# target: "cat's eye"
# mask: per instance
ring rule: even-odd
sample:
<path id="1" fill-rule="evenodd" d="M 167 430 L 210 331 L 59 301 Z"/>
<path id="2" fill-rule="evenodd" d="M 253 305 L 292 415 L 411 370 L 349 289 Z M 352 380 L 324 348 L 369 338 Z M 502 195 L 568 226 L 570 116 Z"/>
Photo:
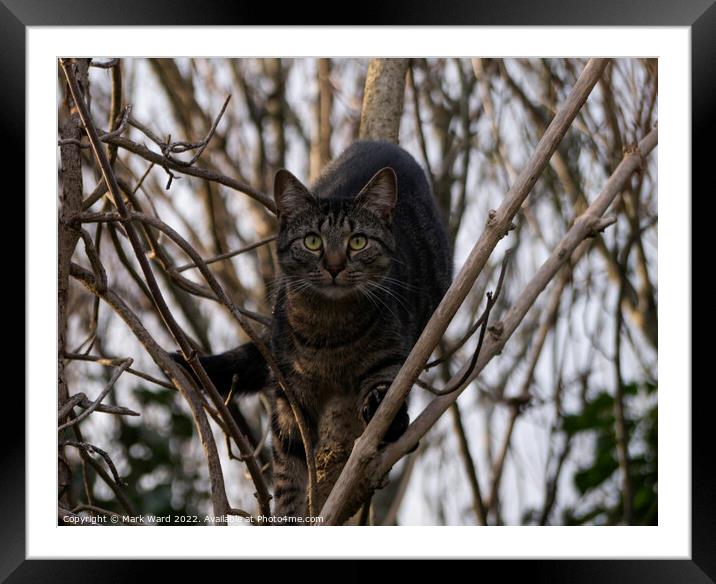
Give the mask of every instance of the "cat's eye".
<path id="1" fill-rule="evenodd" d="M 360 235 L 355 235 L 350 238 L 349 242 L 349 246 L 351 249 L 356 251 L 365 248 L 367 244 L 367 237 Z"/>
<path id="2" fill-rule="evenodd" d="M 320 236 L 316 234 L 312 233 L 305 236 L 304 241 L 304 245 L 308 250 L 313 251 L 318 251 L 322 246 L 322 240 Z"/>

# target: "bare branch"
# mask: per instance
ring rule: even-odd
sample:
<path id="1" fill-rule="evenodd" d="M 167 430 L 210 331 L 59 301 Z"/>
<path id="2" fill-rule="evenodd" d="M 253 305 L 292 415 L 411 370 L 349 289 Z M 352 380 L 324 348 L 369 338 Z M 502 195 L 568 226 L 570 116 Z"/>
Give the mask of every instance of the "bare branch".
<path id="1" fill-rule="evenodd" d="M 118 524 L 126 524 L 123 520 L 121 515 L 117 513 L 91 504 L 85 505 L 79 505 L 75 507 L 72 511 L 72 513 L 79 513 L 83 511 L 87 511 L 101 515 L 110 517 L 114 517 Z"/>
<path id="2" fill-rule="evenodd" d="M 168 161 L 180 167 L 190 167 L 198 160 L 210 142 L 225 111 L 232 95 L 228 95 L 224 102 L 220 111 L 204 139 L 197 142 L 192 143 L 184 141 L 178 141 L 172 142 L 159 140 L 146 126 L 134 119 L 130 119 L 129 123 L 134 127 L 140 130 L 159 146 L 161 147 L 164 158 Z M 189 151 L 190 150 L 198 150 L 189 161 L 184 161 L 171 155 Z M 114 136 L 101 136 L 101 139 L 109 138 Z"/>
<path id="3" fill-rule="evenodd" d="M 81 393 L 74 394 L 67 403 L 63 404 L 58 413 L 58 419 L 65 415 L 75 407 L 79 406 L 83 408 L 88 408 L 96 403 L 88 399 L 84 393 L 80 392 Z M 131 416 L 140 416 L 141 414 L 125 407 L 107 404 L 97 404 L 95 407 L 95 411 L 109 414 Z"/>
<path id="4" fill-rule="evenodd" d="M 477 467 L 476 462 L 471 454 L 458 403 L 454 401 L 450 408 L 452 413 L 460 451 L 468 477 L 468 481 L 473 495 L 473 508 L 479 524 L 484 526 L 487 525 L 487 515 L 480 488 L 477 473 Z"/>
<path id="5" fill-rule="evenodd" d="M 105 300 L 128 326 L 158 366 L 162 368 L 188 403 L 206 455 L 208 463 L 214 509 L 223 515 L 229 507 L 224 488 L 223 475 L 215 443 L 203 409 L 202 401 L 184 372 L 156 342 L 130 309 L 110 288 L 100 291 L 92 274 L 74 263 L 70 274 L 83 284 L 89 291 Z M 260 477 L 257 490 L 264 480 Z"/>
<path id="6" fill-rule="evenodd" d="M 609 60 L 591 59 L 563 105 L 544 134 L 529 162 L 505 197 L 504 202 L 488 222 L 485 230 L 475 245 L 466 262 L 431 318 L 364 433 L 356 442 L 352 453 L 321 512 L 326 525 L 341 523 L 342 511 L 358 481 L 362 478 L 366 465 L 375 456 L 380 440 L 385 433 L 432 351 L 439 341 L 453 316 L 466 296 L 497 243 L 509 230 L 513 219 L 581 107 L 601 75 Z M 448 402 L 456 396 L 456 392 L 441 399 Z"/>
<path id="7" fill-rule="evenodd" d="M 643 158 L 656 146 L 658 133 L 655 128 L 640 142 L 638 148 L 628 153 L 616 169 L 599 195 L 583 215 L 576 220 L 573 225 L 527 285 L 502 322 L 500 334 L 491 336 L 483 350 L 476 368 L 459 390 L 447 396 L 439 397 L 432 401 L 411 425 L 402 437 L 383 451 L 379 469 L 385 472 L 400 458 L 402 452 L 409 451 L 428 430 L 471 381 L 481 372 L 484 367 L 501 349 L 522 320 L 536 299 L 559 270 L 599 222 L 601 217 L 632 174 L 642 163 Z M 459 371 L 456 376 L 461 376 L 463 372 Z"/>
<path id="8" fill-rule="evenodd" d="M 59 446 L 72 446 L 85 451 L 90 455 L 96 453 L 100 455 L 104 459 L 112 474 L 114 482 L 119 487 L 127 485 L 120 477 L 114 464 L 107 452 L 94 445 L 87 442 L 81 442 L 73 440 L 66 440 L 59 443 Z"/>
<path id="9" fill-rule="evenodd" d="M 112 367 L 120 365 L 126 359 L 115 358 L 111 358 L 66 352 L 64 355 L 67 359 L 83 361 L 95 362 L 103 366 Z M 126 372 L 155 384 L 172 390 L 176 389 L 174 385 L 156 378 L 148 374 L 129 367 L 127 367 Z"/>
<path id="10" fill-rule="evenodd" d="M 261 240 L 236 250 L 215 256 L 204 260 L 204 263 L 208 265 L 212 263 L 231 258 L 270 243 L 276 240 L 276 235 Z M 184 264 L 186 265 L 179 266 L 175 268 L 178 273 L 189 269 L 197 268 L 197 264 Z"/>
<path id="11" fill-rule="evenodd" d="M 124 217 L 120 214 L 114 213 L 80 213 L 75 216 L 75 220 L 80 223 L 101 222 L 118 222 L 124 224 L 135 219 L 152 226 L 167 234 L 188 255 L 201 259 L 189 243 L 185 240 L 175 231 L 160 219 L 142 213 L 128 212 L 128 217 Z M 177 269 L 165 263 L 163 266 L 168 274 L 181 288 L 190 293 L 206 299 L 222 303 L 221 299 L 212 290 L 207 289 L 184 277 L 180 276 Z M 265 326 L 270 326 L 271 318 L 237 306 L 236 309 L 240 314 Z M 199 267 L 196 263 L 189 266 Z"/>
<path id="12" fill-rule="evenodd" d="M 176 163 L 140 144 L 134 142 L 125 137 L 118 136 L 105 139 L 107 143 L 114 144 L 164 168 L 168 169 L 221 184 L 227 187 L 245 194 L 260 203 L 273 213 L 276 211 L 274 202 L 272 198 L 247 184 L 204 167 L 196 166 L 185 166 Z"/>

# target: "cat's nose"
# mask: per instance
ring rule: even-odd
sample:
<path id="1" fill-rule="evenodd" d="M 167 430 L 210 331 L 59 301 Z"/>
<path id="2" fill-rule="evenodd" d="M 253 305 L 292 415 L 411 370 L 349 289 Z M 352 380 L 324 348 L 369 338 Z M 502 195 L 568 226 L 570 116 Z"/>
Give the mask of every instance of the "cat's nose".
<path id="1" fill-rule="evenodd" d="M 323 264 L 325 268 L 331 275 L 334 280 L 341 271 L 343 271 L 346 265 L 346 256 L 337 250 L 329 247 L 326 251 L 323 260 Z"/>
<path id="2" fill-rule="evenodd" d="M 332 276 L 335 279 L 336 276 L 344 269 L 345 265 L 344 263 L 339 263 L 341 264 L 327 264 L 326 263 L 325 268 Z"/>

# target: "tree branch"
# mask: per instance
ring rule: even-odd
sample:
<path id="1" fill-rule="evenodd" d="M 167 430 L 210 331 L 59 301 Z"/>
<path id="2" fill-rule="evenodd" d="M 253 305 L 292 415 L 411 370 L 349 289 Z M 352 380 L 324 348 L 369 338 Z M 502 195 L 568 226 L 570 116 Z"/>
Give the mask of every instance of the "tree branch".
<path id="1" fill-rule="evenodd" d="M 562 107 L 550 124 L 527 165 L 505 197 L 504 202 L 488 222 L 484 231 L 415 345 L 363 435 L 356 442 L 352 453 L 321 512 L 325 525 L 340 524 L 343 519 L 343 510 L 353 493 L 358 482 L 365 477 L 365 469 L 374 458 L 381 440 L 427 360 L 463 301 L 499 240 L 509 231 L 513 218 L 534 185 L 575 117 L 608 63 L 607 59 L 592 59 L 586 66 Z M 459 391 L 436 400 L 432 404 L 445 402 L 446 406 L 457 397 Z M 383 457 L 385 461 L 392 460 L 391 464 L 382 466 L 386 472 L 399 456 Z M 405 444 L 406 434 L 397 444 Z M 394 456 L 399 451 L 392 448 Z M 424 427 L 421 435 L 428 430 Z"/>
<path id="2" fill-rule="evenodd" d="M 270 197 L 247 184 L 204 167 L 196 166 L 185 166 L 176 163 L 140 144 L 134 142 L 123 136 L 105 138 L 107 143 L 116 145 L 166 169 L 174 170 L 178 172 L 218 183 L 247 195 L 263 205 L 274 214 L 276 210 L 274 201 Z"/>
<path id="3" fill-rule="evenodd" d="M 645 156 L 656 146 L 658 134 L 655 128 L 640 142 L 638 148 L 628 152 L 612 175 L 599 195 L 583 215 L 576 219 L 573 225 L 527 285 L 502 322 L 500 334 L 491 336 L 481 352 L 481 356 L 475 369 L 459 390 L 447 396 L 435 398 L 410 426 L 402 437 L 383 451 L 378 468 L 385 472 L 426 433 L 449 406 L 482 370 L 491 359 L 502 350 L 505 343 L 515 330 L 539 295 L 580 244 L 594 232 L 595 226 L 602 224 L 601 216 L 606 210 L 631 176 L 641 165 Z M 458 371 L 455 378 L 462 375 L 463 371 Z"/>

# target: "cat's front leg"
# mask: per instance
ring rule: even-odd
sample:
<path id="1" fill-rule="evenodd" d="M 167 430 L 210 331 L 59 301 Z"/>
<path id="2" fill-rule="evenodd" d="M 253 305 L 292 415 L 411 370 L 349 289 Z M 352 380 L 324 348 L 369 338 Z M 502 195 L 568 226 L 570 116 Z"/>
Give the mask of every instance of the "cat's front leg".
<path id="1" fill-rule="evenodd" d="M 277 525 L 287 524 L 291 525 L 287 518 L 302 517 L 307 516 L 307 472 L 306 457 L 300 433 L 291 408 L 285 395 L 281 389 L 275 389 L 271 423 L 272 427 L 272 434 L 274 497 L 274 516 L 277 520 Z"/>
<path id="2" fill-rule="evenodd" d="M 305 462 L 305 456 L 301 453 L 286 452 L 285 442 L 278 441 L 274 448 L 273 469 L 274 487 L 273 491 L 274 503 L 274 510 L 273 514 L 277 521 L 276 525 L 293 525 L 288 518 L 303 517 L 307 516 L 307 470 Z"/>

